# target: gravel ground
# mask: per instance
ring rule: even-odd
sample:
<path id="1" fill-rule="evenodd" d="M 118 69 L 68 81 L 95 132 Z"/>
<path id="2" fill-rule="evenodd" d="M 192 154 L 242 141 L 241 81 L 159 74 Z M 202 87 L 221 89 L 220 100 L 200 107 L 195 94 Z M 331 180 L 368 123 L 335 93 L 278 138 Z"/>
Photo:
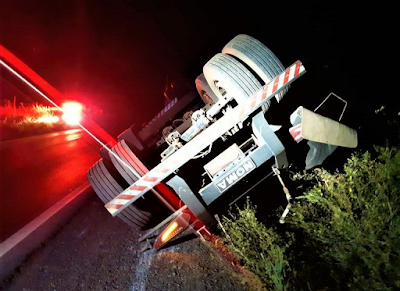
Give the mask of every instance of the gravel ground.
<path id="1" fill-rule="evenodd" d="M 142 247 L 137 241 L 142 233 L 133 230 L 117 218 L 112 218 L 104 208 L 102 203 L 97 197 L 93 197 L 88 203 L 75 214 L 72 219 L 50 239 L 42 245 L 42 248 L 33 253 L 11 278 L 4 282 L 0 283 L 0 290 L 175 290 L 246 290 L 255 289 L 244 282 L 243 271 L 234 266 L 214 249 L 204 243 L 200 239 L 190 235 L 182 238 L 169 247 L 157 252 L 151 250 L 140 254 L 138 250 Z"/>

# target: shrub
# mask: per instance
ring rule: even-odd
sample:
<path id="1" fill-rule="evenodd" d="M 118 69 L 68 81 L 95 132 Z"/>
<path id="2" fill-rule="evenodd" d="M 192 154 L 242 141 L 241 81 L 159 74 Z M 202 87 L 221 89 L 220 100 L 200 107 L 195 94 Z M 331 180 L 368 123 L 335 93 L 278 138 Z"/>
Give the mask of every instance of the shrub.
<path id="1" fill-rule="evenodd" d="M 314 250 L 322 260 L 337 289 L 368 290 L 390 290 L 394 288 L 400 288 L 400 219 L 399 215 L 400 205 L 399 201 L 400 185 L 400 151 L 395 148 L 377 148 L 379 155 L 378 160 L 372 160 L 369 153 L 353 155 L 344 167 L 344 172 L 331 174 L 323 170 L 315 170 L 313 174 L 300 177 L 307 179 L 313 178 L 316 183 L 304 196 L 299 197 L 302 201 L 292 207 L 292 216 L 288 221 L 294 229 L 301 230 L 305 237 L 304 241 L 308 248 Z"/>
<path id="2" fill-rule="evenodd" d="M 233 252 L 243 260 L 245 266 L 259 277 L 269 290 L 273 287 L 273 290 L 286 290 L 284 277 L 288 264 L 284 257 L 285 250 L 289 243 L 284 243 L 283 239 L 272 229 L 268 228 L 258 221 L 255 214 L 255 208 L 248 200 L 244 209 L 237 209 L 237 214 L 230 213 L 230 217 L 223 217 L 221 228 L 225 231 L 226 237 L 226 241 Z"/>
<path id="3" fill-rule="evenodd" d="M 315 184 L 292 204 L 291 213 L 287 218 L 288 228 L 293 235 L 292 240 L 280 235 L 274 230 L 266 227 L 255 218 L 255 208 L 248 203 L 245 208 L 229 218 L 224 218 L 222 225 L 226 232 L 231 249 L 240 257 L 248 268 L 261 278 L 269 289 L 280 290 L 288 289 L 297 290 L 400 290 L 400 152 L 398 148 L 376 148 L 377 158 L 373 160 L 368 152 L 353 155 L 346 164 L 342 173 L 336 172 L 332 174 L 322 169 L 317 169 L 311 174 L 298 174 L 295 178 L 307 183 L 311 182 Z"/>

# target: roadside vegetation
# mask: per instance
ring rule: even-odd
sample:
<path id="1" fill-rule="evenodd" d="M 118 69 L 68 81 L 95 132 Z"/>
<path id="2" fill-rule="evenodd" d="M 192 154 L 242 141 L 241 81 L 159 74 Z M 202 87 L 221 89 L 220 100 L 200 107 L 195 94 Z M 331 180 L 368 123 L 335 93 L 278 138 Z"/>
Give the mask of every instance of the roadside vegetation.
<path id="1" fill-rule="evenodd" d="M 315 169 L 312 174 L 298 175 L 294 178 L 310 181 L 315 184 L 301 196 L 297 197 L 296 201 L 292 206 L 291 215 L 287 217 L 287 232 L 279 232 L 275 229 L 268 228 L 256 219 L 256 208 L 248 202 L 244 209 L 239 209 L 237 213 L 223 219 L 222 226 L 225 231 L 225 239 L 230 248 L 243 262 L 246 267 L 260 277 L 268 290 L 398 290 L 400 286 L 400 155 L 399 148 L 377 148 L 379 156 L 374 160 L 368 152 L 353 155 L 346 164 L 342 173 L 336 172 L 332 174 L 322 169 Z"/>
<path id="2" fill-rule="evenodd" d="M 0 141 L 40 134 L 51 132 L 55 130 L 62 130 L 64 126 L 60 121 L 59 112 L 58 108 L 41 105 L 37 103 L 31 104 L 17 103 L 15 96 L 12 101 L 8 100 L 4 100 L 4 104 L 0 108 Z"/>
<path id="3" fill-rule="evenodd" d="M 367 151 L 355 153 L 349 158 L 341 171 L 329 172 L 320 167 L 308 173 L 298 174 L 291 177 L 309 186 L 303 194 L 295 198 L 285 224 L 270 229 L 256 218 L 256 207 L 249 202 L 244 207 L 223 218 L 220 227 L 226 244 L 242 261 L 244 266 L 258 276 L 263 283 L 266 290 L 400 290 L 400 148 L 396 144 L 376 147 L 374 152 Z"/>

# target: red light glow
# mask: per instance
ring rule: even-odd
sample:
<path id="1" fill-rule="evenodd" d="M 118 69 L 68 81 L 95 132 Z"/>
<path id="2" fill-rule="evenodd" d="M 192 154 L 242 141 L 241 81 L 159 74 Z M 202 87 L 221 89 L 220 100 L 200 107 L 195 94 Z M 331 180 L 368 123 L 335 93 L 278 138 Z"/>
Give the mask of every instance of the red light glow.
<path id="1" fill-rule="evenodd" d="M 64 114 L 62 115 L 62 119 L 69 125 L 75 125 L 79 124 L 82 118 L 82 110 L 83 108 L 81 104 L 76 102 L 67 102 L 62 105 L 62 110 Z"/>
<path id="2" fill-rule="evenodd" d="M 38 123 L 46 123 L 48 124 L 55 123 L 59 122 L 59 117 L 55 116 L 41 116 L 43 117 L 39 117 L 36 121 Z"/>

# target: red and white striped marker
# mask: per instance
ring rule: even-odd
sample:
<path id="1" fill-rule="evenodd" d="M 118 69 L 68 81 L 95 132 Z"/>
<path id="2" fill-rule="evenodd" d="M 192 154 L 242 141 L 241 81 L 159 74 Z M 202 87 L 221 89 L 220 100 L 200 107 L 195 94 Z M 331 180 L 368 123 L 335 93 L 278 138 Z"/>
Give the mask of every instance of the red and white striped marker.
<path id="1" fill-rule="evenodd" d="M 106 209 L 114 216 L 115 216 L 148 191 L 179 168 L 237 124 L 245 120 L 249 115 L 271 99 L 280 91 L 286 87 L 300 76 L 305 73 L 305 69 L 300 61 L 297 61 L 269 83 L 256 93 L 244 103 L 236 107 L 206 129 L 176 152 L 143 176 L 111 201 L 105 205 Z"/>
<path id="2" fill-rule="evenodd" d="M 297 143 L 298 143 L 303 140 L 303 136 L 301 134 L 301 124 L 297 124 L 299 125 L 294 126 L 289 129 L 289 132 Z"/>

